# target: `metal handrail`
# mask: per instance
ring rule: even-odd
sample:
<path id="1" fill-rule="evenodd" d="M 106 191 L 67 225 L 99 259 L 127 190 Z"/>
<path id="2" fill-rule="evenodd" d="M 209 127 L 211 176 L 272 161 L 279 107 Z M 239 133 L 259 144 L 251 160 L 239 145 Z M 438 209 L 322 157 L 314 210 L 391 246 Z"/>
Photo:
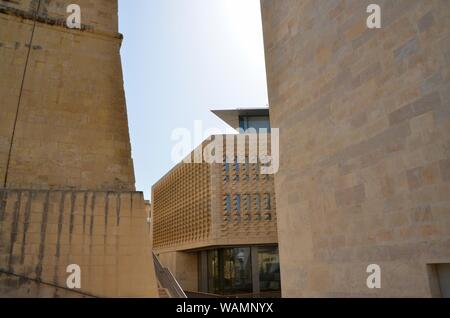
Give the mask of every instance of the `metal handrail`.
<path id="1" fill-rule="evenodd" d="M 185 293 L 174 276 L 168 268 L 163 267 L 157 256 L 153 252 L 153 257 L 155 268 L 156 275 L 159 283 L 161 287 L 167 289 L 171 297 L 178 298 L 187 298 Z"/>

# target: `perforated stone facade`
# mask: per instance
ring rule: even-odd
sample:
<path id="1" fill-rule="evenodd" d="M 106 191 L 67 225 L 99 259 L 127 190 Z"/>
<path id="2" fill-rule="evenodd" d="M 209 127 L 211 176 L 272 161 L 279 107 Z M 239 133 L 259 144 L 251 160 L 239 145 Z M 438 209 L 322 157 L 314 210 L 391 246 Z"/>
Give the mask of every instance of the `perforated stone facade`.
<path id="1" fill-rule="evenodd" d="M 220 246 L 277 244 L 277 227 L 276 202 L 274 190 L 274 175 L 260 175 L 260 165 L 256 163 L 240 164 L 236 165 L 236 156 L 228 163 L 208 163 L 204 160 L 200 163 L 181 163 L 176 166 L 152 187 L 153 221 L 153 242 L 155 250 L 164 265 L 169 267 L 185 289 L 197 291 L 197 254 L 188 252 Z M 217 136 L 213 138 L 221 138 L 225 143 L 227 138 L 235 139 L 235 156 L 239 154 L 236 136 Z M 190 156 L 193 161 L 200 148 L 204 150 L 210 142 L 205 140 L 202 146 L 193 151 Z M 248 154 L 248 138 L 244 152 Z M 227 153 L 225 146 L 223 153 Z"/>

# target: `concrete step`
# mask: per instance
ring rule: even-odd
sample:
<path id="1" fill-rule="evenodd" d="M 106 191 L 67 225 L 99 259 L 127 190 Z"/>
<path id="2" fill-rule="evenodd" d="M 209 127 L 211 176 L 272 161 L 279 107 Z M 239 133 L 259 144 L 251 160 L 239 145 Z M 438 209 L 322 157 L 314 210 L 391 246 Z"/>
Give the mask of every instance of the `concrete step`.
<path id="1" fill-rule="evenodd" d="M 159 298 L 163 298 L 168 299 L 166 298 L 171 298 L 167 290 L 168 289 L 162 288 L 158 288 Z"/>

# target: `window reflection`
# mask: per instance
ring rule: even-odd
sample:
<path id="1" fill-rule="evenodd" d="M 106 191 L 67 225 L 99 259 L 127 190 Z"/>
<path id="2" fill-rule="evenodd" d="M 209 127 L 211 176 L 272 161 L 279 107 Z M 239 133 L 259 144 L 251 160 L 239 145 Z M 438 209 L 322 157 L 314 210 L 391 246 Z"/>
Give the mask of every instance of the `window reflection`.
<path id="1" fill-rule="evenodd" d="M 260 281 L 260 290 L 264 292 L 265 291 L 276 291 L 281 289 L 280 278 L 279 256 L 277 247 L 260 247 L 258 250 L 258 261 Z"/>
<path id="2" fill-rule="evenodd" d="M 231 212 L 231 196 L 228 194 L 226 194 L 225 199 L 225 208 L 226 212 Z"/>
<path id="3" fill-rule="evenodd" d="M 271 198 L 270 193 L 266 193 L 265 196 L 265 208 L 266 210 L 270 210 L 272 209 L 271 204 Z"/>
<path id="4" fill-rule="evenodd" d="M 244 208 L 246 212 L 252 211 L 251 210 L 251 198 L 250 194 L 245 194 L 244 197 Z"/>
<path id="5" fill-rule="evenodd" d="M 216 286 L 219 286 L 219 270 L 218 255 L 218 251 L 216 250 L 210 250 L 212 251 L 208 251 L 207 258 L 208 267 L 207 265 L 208 275 L 208 290 L 211 292 L 216 292 Z"/>
<path id="6" fill-rule="evenodd" d="M 260 194 L 255 194 L 254 197 L 255 201 L 255 205 L 256 211 L 260 211 L 261 209 L 261 198 Z"/>
<path id="7" fill-rule="evenodd" d="M 238 194 L 236 194 L 235 197 L 235 209 L 239 214 L 241 211 L 241 196 Z"/>
<path id="8" fill-rule="evenodd" d="M 251 256 L 250 248 L 230 248 L 228 249 L 223 249 L 208 251 L 208 288 L 210 293 L 223 294 L 243 293 L 252 292 L 252 279 Z"/>
<path id="9" fill-rule="evenodd" d="M 230 165 L 227 160 L 224 165 L 225 171 L 225 175 L 224 179 L 225 181 L 229 181 L 230 177 Z"/>
<path id="10" fill-rule="evenodd" d="M 207 276 L 208 282 L 207 284 L 209 293 L 226 295 L 241 294 L 245 294 L 254 292 L 252 275 L 259 276 L 259 292 L 269 292 L 280 291 L 281 287 L 280 280 L 280 274 L 278 249 L 275 245 L 255 248 L 247 247 L 225 248 L 207 251 Z M 257 262 L 252 265 L 252 252 L 258 253 L 254 259 Z"/>
<path id="11" fill-rule="evenodd" d="M 223 279 L 223 289 L 226 293 L 229 292 L 252 292 L 251 260 L 250 253 L 250 248 L 235 248 L 233 249 L 226 249 L 222 250 L 222 256 L 224 264 Z"/>
<path id="12" fill-rule="evenodd" d="M 270 120 L 269 116 L 240 116 L 239 120 L 239 124 L 241 129 L 247 132 L 251 132 L 253 129 L 255 132 L 259 132 L 261 130 L 265 130 L 270 133 Z"/>

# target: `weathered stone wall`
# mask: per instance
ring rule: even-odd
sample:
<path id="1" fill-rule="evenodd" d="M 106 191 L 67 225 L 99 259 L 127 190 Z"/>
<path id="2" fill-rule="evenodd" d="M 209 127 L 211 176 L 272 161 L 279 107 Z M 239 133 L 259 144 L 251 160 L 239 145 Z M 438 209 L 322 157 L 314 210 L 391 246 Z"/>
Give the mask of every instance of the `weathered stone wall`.
<path id="1" fill-rule="evenodd" d="M 130 191 L 134 190 L 134 176 L 129 137 L 120 56 L 121 35 L 117 33 L 117 1 L 96 1 L 88 0 L 76 1 L 81 7 L 81 17 L 84 30 L 71 30 L 65 27 L 66 7 L 72 1 L 8 1 L 0 0 L 0 70 L 0 96 L 2 111 L 0 119 L 0 179 L 2 185 L 9 188 L 107 190 L 112 189 Z"/>
<path id="2" fill-rule="evenodd" d="M 380 0 L 376 1 L 356 0 L 339 1 L 319 0 L 262 0 L 262 10 L 272 126 L 281 128 L 280 152 L 281 166 L 276 179 L 277 208 L 283 296 L 414 296 L 425 297 L 433 295 L 427 264 L 450 263 L 450 45 L 450 2 L 446 0 Z M 366 26 L 366 8 L 371 3 L 378 3 L 382 9 L 382 29 L 369 31 Z M 382 268 L 382 288 L 370 290 L 366 285 L 366 267 L 374 262 Z"/>
<path id="3" fill-rule="evenodd" d="M 145 207 L 142 193 L 126 192 L 41 191 L 32 190 L 0 190 L 0 297 L 156 297 L 156 285 L 151 254 L 151 247 Z M 69 264 L 78 264 L 81 268 L 81 290 L 71 291 L 66 288 L 66 281 L 69 275 L 66 271 Z"/>
<path id="4" fill-rule="evenodd" d="M 71 30 L 66 27 L 67 6 L 74 1 L 62 0 L 0 0 L 0 236 L 0 297 L 140 297 L 155 296 L 157 291 L 151 254 L 150 232 L 142 193 L 130 192 L 135 190 L 120 55 L 122 36 L 118 33 L 118 12 L 116 0 L 80 0 L 82 30 Z M 66 289 L 66 267 L 71 264 L 78 264 L 82 271 L 82 288 L 78 292 Z"/>
<path id="5" fill-rule="evenodd" d="M 82 19 L 82 25 L 86 28 L 97 32 L 114 33 L 118 33 L 118 5 L 117 0 L 79 0 L 75 1 L 67 0 L 0 0 L 0 12 L 31 18 L 37 14 L 38 21 L 46 22 L 51 24 L 64 25 L 69 14 L 66 11 L 69 4 L 77 4 L 81 7 Z"/>

